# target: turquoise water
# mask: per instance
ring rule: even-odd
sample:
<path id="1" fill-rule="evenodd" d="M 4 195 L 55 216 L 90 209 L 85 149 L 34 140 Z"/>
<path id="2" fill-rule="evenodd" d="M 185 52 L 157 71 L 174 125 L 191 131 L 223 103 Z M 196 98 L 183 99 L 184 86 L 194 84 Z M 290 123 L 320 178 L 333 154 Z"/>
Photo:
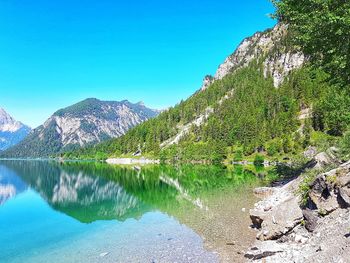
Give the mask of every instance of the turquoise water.
<path id="1" fill-rule="evenodd" d="M 232 177 L 235 173 L 224 172 L 217 168 L 175 168 L 171 167 L 131 168 L 112 167 L 104 164 L 84 163 L 75 163 L 61 164 L 53 162 L 35 161 L 0 161 L 0 262 L 219 262 L 219 256 L 215 249 L 208 249 L 203 240 L 203 236 L 198 226 L 205 221 L 206 215 L 210 216 L 211 197 L 215 191 L 221 191 L 234 186 L 239 189 L 240 185 L 253 183 L 257 180 L 253 175 L 245 173 Z M 199 220 L 198 215 L 203 216 L 203 220 Z"/>

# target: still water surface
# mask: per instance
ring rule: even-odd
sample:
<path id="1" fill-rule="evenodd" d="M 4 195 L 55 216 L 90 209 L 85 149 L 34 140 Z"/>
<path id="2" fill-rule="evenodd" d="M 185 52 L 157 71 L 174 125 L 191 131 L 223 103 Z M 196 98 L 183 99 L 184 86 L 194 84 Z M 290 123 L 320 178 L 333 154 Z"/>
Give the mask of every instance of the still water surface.
<path id="1" fill-rule="evenodd" d="M 98 163 L 60 163 L 44 161 L 0 161 L 0 262 L 200 262 L 237 261 L 241 260 L 236 252 L 245 248 L 254 238 L 254 234 L 249 228 L 249 214 L 243 210 L 252 206 L 256 200 L 252 193 L 252 188 L 263 183 L 254 173 L 241 167 L 227 169 L 211 166 L 183 166 L 179 167 L 161 166 L 125 168 Z"/>

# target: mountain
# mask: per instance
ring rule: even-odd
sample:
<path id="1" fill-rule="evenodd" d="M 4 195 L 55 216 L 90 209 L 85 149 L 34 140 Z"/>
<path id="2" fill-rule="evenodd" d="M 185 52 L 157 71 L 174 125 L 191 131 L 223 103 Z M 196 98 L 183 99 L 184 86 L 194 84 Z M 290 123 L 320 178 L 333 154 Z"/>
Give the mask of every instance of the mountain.
<path id="1" fill-rule="evenodd" d="M 17 121 L 8 114 L 4 109 L 0 108 L 0 151 L 2 151 L 8 149 L 8 148 L 17 144 L 25 138 L 29 133 L 31 129 L 31 128 Z"/>
<path id="2" fill-rule="evenodd" d="M 1 162 L 0 165 L 0 175 L 1 173 L 0 180 L 0 207 L 4 204 L 11 198 L 23 192 L 28 189 L 27 185 L 23 182 L 21 178 L 17 176 L 17 174 L 10 169 L 8 169 L 5 164 L 4 166 Z"/>
<path id="3" fill-rule="evenodd" d="M 144 106 L 142 102 L 134 104 L 126 100 L 120 102 L 114 101 L 101 101 L 97 99 L 90 98 L 68 107 L 57 111 L 42 125 L 32 131 L 28 137 L 19 144 L 9 149 L 2 154 L 5 157 L 45 157 L 65 151 L 88 145 L 92 145 L 105 140 L 118 137 L 124 134 L 131 128 L 145 121 L 158 115 L 158 111 L 150 109 Z"/>
<path id="4" fill-rule="evenodd" d="M 97 145 L 65 153 L 65 158 L 87 158 L 116 157 L 133 154 L 144 155 L 168 162 L 191 162 L 220 163 L 225 160 L 229 161 L 246 159 L 260 162 L 266 158 L 273 160 L 285 160 L 297 155 L 301 155 L 308 146 L 330 147 L 344 134 L 343 145 L 350 145 L 350 129 L 349 106 L 350 98 L 348 90 L 329 69 L 328 62 L 322 66 L 316 58 L 322 58 L 319 53 L 314 54 L 298 42 L 308 40 L 307 32 L 296 29 L 280 22 L 273 28 L 244 39 L 234 52 L 220 65 L 214 76 L 207 75 L 204 79 L 202 87 L 187 99 L 159 114 L 157 118 L 144 122 L 120 137 Z M 316 33 L 313 40 L 318 41 Z"/>
<path id="5" fill-rule="evenodd" d="M 243 40 L 236 50 L 221 64 L 214 76 L 206 75 L 202 87 L 186 100 L 163 112 L 157 117 L 138 126 L 119 138 L 94 147 L 88 147 L 65 155 L 69 157 L 88 157 L 93 158 L 99 152 L 103 152 L 109 156 L 134 153 L 140 150 L 148 155 L 165 160 L 188 161 L 199 160 L 218 161 L 243 151 L 246 156 L 257 151 L 267 151 L 272 155 L 279 153 L 287 153 L 300 150 L 307 142 L 309 135 L 299 131 L 310 127 L 308 118 L 300 118 L 300 112 L 307 112 L 312 106 L 323 94 L 325 79 L 324 74 L 308 66 L 308 59 L 291 40 L 293 37 L 288 30 L 288 26 L 278 23 L 274 28 L 259 32 Z"/>

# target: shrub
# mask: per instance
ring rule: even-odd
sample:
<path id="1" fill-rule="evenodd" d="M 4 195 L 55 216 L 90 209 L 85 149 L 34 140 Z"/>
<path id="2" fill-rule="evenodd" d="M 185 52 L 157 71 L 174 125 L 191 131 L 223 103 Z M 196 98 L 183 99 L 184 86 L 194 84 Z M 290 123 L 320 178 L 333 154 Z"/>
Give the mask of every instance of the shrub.
<path id="1" fill-rule="evenodd" d="M 259 166 L 263 165 L 264 161 L 264 157 L 261 155 L 256 155 L 254 161 L 254 165 Z"/>

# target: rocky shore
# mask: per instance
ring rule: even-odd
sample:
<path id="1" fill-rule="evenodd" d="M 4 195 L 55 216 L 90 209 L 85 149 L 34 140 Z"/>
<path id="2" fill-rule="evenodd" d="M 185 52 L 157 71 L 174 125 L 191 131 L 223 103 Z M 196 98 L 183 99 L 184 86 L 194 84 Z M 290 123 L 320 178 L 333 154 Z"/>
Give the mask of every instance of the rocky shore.
<path id="1" fill-rule="evenodd" d="M 339 263 L 344 262 L 350 262 L 350 161 L 340 164 L 335 159 L 333 153 L 330 151 L 316 155 L 310 163 L 310 166 L 305 173 L 277 187 L 267 187 L 255 189 L 255 194 L 263 198 L 260 202 L 256 203 L 254 209 L 250 209 L 250 217 L 252 221 L 252 226 L 257 230 L 257 239 L 254 245 L 245 253 L 245 257 L 248 262 L 329 262 Z M 312 180 L 306 182 L 306 172 L 315 174 Z M 330 164 L 337 167 L 324 172 L 325 166 L 329 167 Z M 305 190 L 305 183 L 308 188 Z"/>

